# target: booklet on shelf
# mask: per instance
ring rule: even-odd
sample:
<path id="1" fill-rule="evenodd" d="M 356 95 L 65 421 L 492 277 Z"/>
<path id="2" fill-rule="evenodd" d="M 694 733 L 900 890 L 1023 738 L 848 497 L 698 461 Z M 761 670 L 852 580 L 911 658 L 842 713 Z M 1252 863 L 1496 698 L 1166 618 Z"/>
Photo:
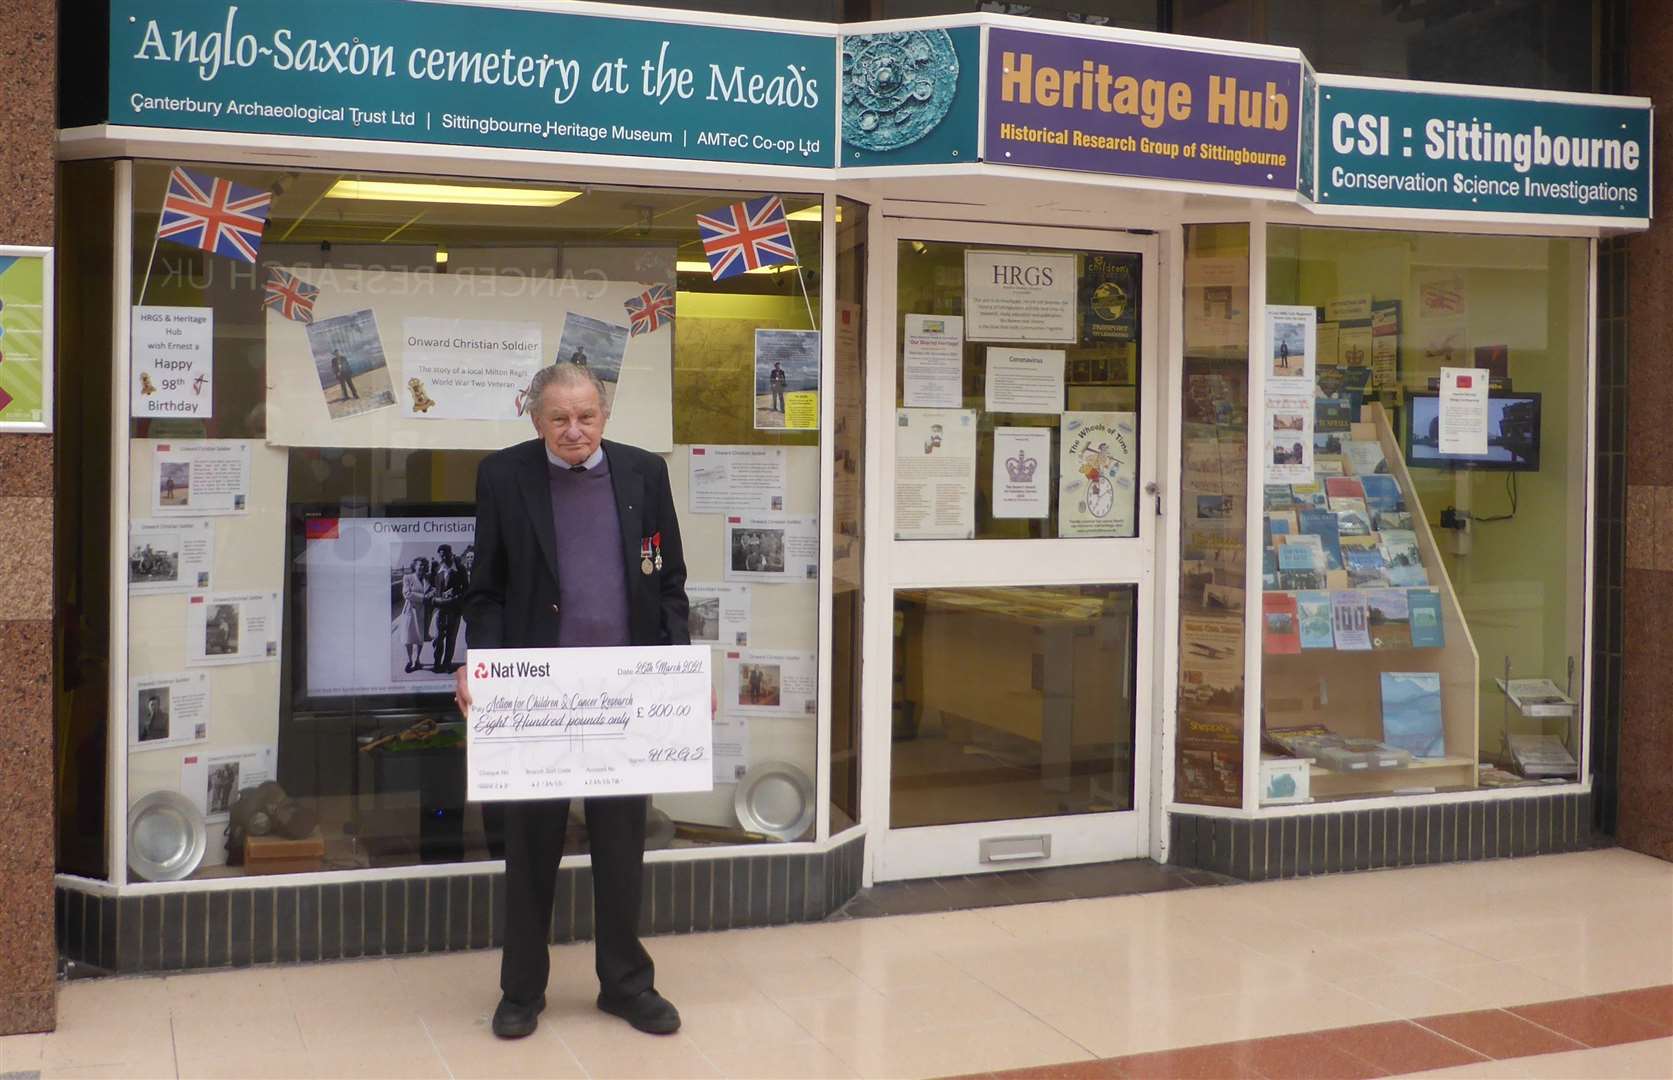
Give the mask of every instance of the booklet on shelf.
<path id="1" fill-rule="evenodd" d="M 1330 594 L 1323 591 L 1310 590 L 1299 592 L 1295 595 L 1300 633 L 1301 648 L 1305 650 L 1334 648 Z"/>
<path id="2" fill-rule="evenodd" d="M 1574 715 L 1575 701 L 1567 695 L 1550 679 L 1536 678 L 1507 680 L 1499 678 L 1494 681 L 1508 697 L 1522 715 L 1531 718 L 1566 718 Z"/>
<path id="3" fill-rule="evenodd" d="M 1439 593 L 1434 589 L 1416 588 L 1408 591 L 1408 603 L 1412 644 L 1413 648 L 1439 648 L 1445 645 Z"/>
<path id="4" fill-rule="evenodd" d="M 1297 621 L 1297 607 L 1295 597 L 1285 592 L 1268 592 L 1262 596 L 1263 616 L 1263 635 L 1265 652 L 1273 654 L 1292 654 L 1301 652 L 1301 643 Z"/>
<path id="5" fill-rule="evenodd" d="M 1577 763 L 1562 741 L 1555 736 L 1542 734 L 1514 734 L 1506 737 L 1514 764 L 1523 776 L 1533 778 L 1574 776 L 1577 772 Z"/>

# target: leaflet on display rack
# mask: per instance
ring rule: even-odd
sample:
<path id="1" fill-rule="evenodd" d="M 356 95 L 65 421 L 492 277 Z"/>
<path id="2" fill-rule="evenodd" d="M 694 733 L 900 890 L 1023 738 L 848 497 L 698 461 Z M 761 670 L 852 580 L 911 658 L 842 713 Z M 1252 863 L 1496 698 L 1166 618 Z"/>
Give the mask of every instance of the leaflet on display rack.
<path id="1" fill-rule="evenodd" d="M 150 503 L 155 516 L 192 516 L 246 514 L 250 482 L 251 444 L 248 440 L 172 440 L 157 442 L 153 458 Z"/>
<path id="2" fill-rule="evenodd" d="M 817 654 L 812 652 L 729 650 L 725 654 L 725 675 L 722 704 L 728 715 L 751 717 L 791 717 L 814 720 L 817 714 Z"/>
<path id="3" fill-rule="evenodd" d="M 689 511 L 695 513 L 782 512 L 785 507 L 788 453 L 784 447 L 736 445 L 693 445 L 690 450 Z"/>
<path id="4" fill-rule="evenodd" d="M 817 516 L 765 515 L 727 515 L 725 534 L 725 580 L 729 582 L 752 582 L 774 584 L 816 581 L 818 574 L 819 534 Z"/>
<path id="5" fill-rule="evenodd" d="M 130 594 L 139 595 L 200 591 L 211 588 L 214 557 L 214 524 L 211 519 L 136 519 L 130 522 L 129 537 L 128 583 Z"/>
<path id="6" fill-rule="evenodd" d="M 1313 482 L 1313 464 L 1317 346 L 1317 310 L 1309 306 L 1269 306 L 1265 308 L 1268 352 L 1265 398 L 1265 437 L 1264 482 L 1268 484 L 1307 484 Z"/>
<path id="7" fill-rule="evenodd" d="M 207 418 L 213 416 L 213 307 L 135 306 L 131 312 L 131 380 L 130 409 L 132 418 L 175 417 Z"/>
<path id="8" fill-rule="evenodd" d="M 193 594 L 188 600 L 185 624 L 187 662 L 189 666 L 214 666 L 276 661 L 279 657 L 280 641 L 281 599 L 278 593 L 227 593 Z"/>
<path id="9" fill-rule="evenodd" d="M 466 669 L 472 703 L 467 716 L 467 799 L 477 801 L 710 791 L 713 783 L 712 744 L 711 648 L 690 646 L 473 650 Z"/>

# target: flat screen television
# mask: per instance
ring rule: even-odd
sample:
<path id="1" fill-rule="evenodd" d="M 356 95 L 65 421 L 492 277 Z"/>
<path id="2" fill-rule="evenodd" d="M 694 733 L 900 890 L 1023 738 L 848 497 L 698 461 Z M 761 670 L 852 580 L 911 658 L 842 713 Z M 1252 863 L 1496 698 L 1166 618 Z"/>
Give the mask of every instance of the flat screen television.
<path id="1" fill-rule="evenodd" d="M 1438 447 L 1440 394 L 1430 392 L 1408 393 L 1405 411 L 1405 459 L 1408 467 L 1535 471 L 1539 469 L 1541 433 L 1541 395 L 1537 393 L 1493 393 L 1488 398 L 1488 452 L 1482 455 L 1441 454 Z"/>
<path id="2" fill-rule="evenodd" d="M 450 658 L 440 633 L 442 616 L 432 598 L 442 587 L 440 567 L 451 565 L 456 587 L 465 577 L 462 564 L 474 539 L 474 508 L 467 503 L 388 505 L 381 516 L 340 516 L 333 506 L 292 507 L 292 617 L 299 622 L 293 639 L 296 703 L 312 708 L 413 706 L 452 694 L 454 682 L 447 660 L 462 666 L 468 644 L 461 619 Z"/>

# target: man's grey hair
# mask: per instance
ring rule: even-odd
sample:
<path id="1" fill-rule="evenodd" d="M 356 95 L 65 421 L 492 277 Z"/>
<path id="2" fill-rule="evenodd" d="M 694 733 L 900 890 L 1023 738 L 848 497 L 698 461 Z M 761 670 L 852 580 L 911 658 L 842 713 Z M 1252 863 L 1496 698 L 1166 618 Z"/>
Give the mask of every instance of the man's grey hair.
<path id="1" fill-rule="evenodd" d="M 540 369 L 533 378 L 527 392 L 528 409 L 531 413 L 538 407 L 547 388 L 553 385 L 571 387 L 589 384 L 595 388 L 604 414 L 607 418 L 609 414 L 605 385 L 597 372 L 590 367 L 568 362 L 560 362 Z"/>

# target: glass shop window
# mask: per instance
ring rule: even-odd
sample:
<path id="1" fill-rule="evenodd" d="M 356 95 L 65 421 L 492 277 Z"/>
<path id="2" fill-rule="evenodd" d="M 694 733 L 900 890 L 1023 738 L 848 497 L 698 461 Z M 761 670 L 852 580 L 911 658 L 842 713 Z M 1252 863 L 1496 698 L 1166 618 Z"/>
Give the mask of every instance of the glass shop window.
<path id="1" fill-rule="evenodd" d="M 1576 779 L 1580 749 L 1586 523 L 1588 249 L 1583 240 L 1358 231 L 1283 226 L 1269 229 L 1267 391 L 1263 412 L 1262 802 L 1273 803 L 1542 784 Z"/>
<path id="2" fill-rule="evenodd" d="M 650 848 L 811 839 L 815 815 L 819 518 L 821 207 L 818 196 L 782 197 L 795 257 L 715 280 L 697 219 L 767 193 L 498 182 L 144 162 L 134 166 L 128 662 L 127 725 L 131 876 L 142 880 L 495 859 L 501 841 L 494 807 L 465 800 L 464 721 L 453 705 L 453 676 L 471 644 L 458 602 L 474 564 L 475 469 L 486 453 L 534 437 L 522 391 L 543 364 L 584 362 L 603 379 L 610 415 L 604 437 L 660 453 L 667 461 L 687 558 L 692 641 L 712 645 L 720 714 L 713 733 L 713 792 L 655 798 L 649 821 Z M 227 228 L 209 245 L 164 204 L 223 196 L 267 208 L 261 229 Z M 585 850 L 584 822 L 574 814 L 570 851 Z M 863 226 L 863 205 L 845 208 Z"/>

